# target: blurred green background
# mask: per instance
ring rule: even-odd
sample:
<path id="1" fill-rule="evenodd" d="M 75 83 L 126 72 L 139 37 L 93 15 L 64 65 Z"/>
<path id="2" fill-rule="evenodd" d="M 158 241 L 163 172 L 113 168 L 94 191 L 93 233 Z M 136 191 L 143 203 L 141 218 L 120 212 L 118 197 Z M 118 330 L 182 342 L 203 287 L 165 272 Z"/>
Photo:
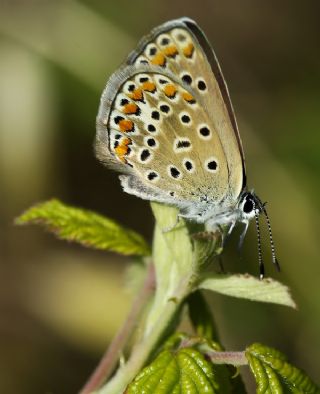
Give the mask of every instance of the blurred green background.
<path id="1" fill-rule="evenodd" d="M 52 197 L 105 214 L 142 233 L 151 241 L 153 221 L 148 203 L 123 193 L 115 174 L 102 167 L 93 156 L 95 121 L 100 95 L 107 79 L 134 47 L 139 38 L 157 24 L 184 15 L 195 19 L 205 31 L 217 54 L 228 83 L 239 124 L 247 161 L 248 182 L 268 204 L 282 273 L 276 273 L 271 266 L 267 236 L 264 242 L 268 274 L 289 285 L 299 306 L 298 312 L 280 306 L 266 305 L 217 296 L 209 296 L 225 347 L 238 350 L 255 341 L 279 348 L 289 356 L 292 362 L 308 371 L 312 378 L 319 383 L 320 316 L 319 211 L 318 207 L 320 159 L 320 101 L 319 2 L 291 0 L 275 1 L 236 0 L 214 1 L 164 1 L 139 0 L 128 2 L 94 0 L 90 1 L 1 1 L 0 18 L 0 247 L 0 393 L 74 393 L 81 387 L 128 311 L 131 298 L 124 285 L 124 273 L 131 261 L 112 254 L 92 251 L 60 241 L 36 227 L 15 228 L 12 220 L 32 204 Z M 255 233 L 253 225 L 246 239 L 241 259 L 235 252 L 236 234 L 227 249 L 224 264 L 227 270 L 257 273 L 257 258 Z"/>

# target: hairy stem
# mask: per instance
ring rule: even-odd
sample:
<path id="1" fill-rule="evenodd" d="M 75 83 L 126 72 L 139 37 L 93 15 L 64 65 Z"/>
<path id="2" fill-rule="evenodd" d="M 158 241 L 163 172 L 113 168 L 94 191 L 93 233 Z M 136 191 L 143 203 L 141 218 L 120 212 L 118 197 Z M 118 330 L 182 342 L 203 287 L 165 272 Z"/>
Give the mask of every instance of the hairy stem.
<path id="1" fill-rule="evenodd" d="M 208 241 L 196 240 L 191 238 L 189 229 L 184 221 L 180 221 L 179 226 L 172 227 L 177 221 L 177 209 L 152 202 L 152 209 L 155 216 L 156 222 L 153 244 L 153 259 L 156 272 L 156 289 L 153 303 L 148 313 L 143 330 L 143 335 L 133 348 L 126 364 L 120 366 L 115 374 L 97 393 L 102 394 L 114 394 L 123 393 L 128 385 L 130 384 L 145 365 L 155 349 L 160 345 L 165 336 L 171 334 L 180 312 L 182 303 L 196 288 L 199 278 L 201 267 L 205 265 L 219 246 L 216 237 Z M 172 231 L 166 231 L 169 227 Z"/>
<path id="2" fill-rule="evenodd" d="M 134 331 L 137 325 L 146 305 L 149 301 L 150 297 L 153 293 L 155 288 L 155 272 L 153 264 L 150 263 L 148 267 L 148 271 L 142 288 L 136 297 L 133 303 L 130 311 L 124 323 L 114 338 L 94 371 L 80 392 L 80 394 L 88 394 L 98 389 L 103 383 L 112 373 L 119 359 L 121 353 Z"/>
<path id="3" fill-rule="evenodd" d="M 209 357 L 213 364 L 230 364 L 234 366 L 239 366 L 248 365 L 248 362 L 244 351 L 242 352 L 224 352 L 214 351 L 210 352 L 206 351 L 206 356 Z"/>
<path id="4" fill-rule="evenodd" d="M 137 374 L 142 368 L 161 337 L 180 307 L 182 302 L 190 291 L 190 283 L 188 279 L 181 282 L 174 295 L 174 299 L 170 299 L 159 314 L 159 318 L 155 323 L 147 336 L 145 337 L 133 348 L 131 356 L 126 364 L 122 367 L 120 367 L 114 377 L 103 387 L 99 390 L 99 394 L 109 394 L 122 393 L 130 382 L 134 379 Z"/>

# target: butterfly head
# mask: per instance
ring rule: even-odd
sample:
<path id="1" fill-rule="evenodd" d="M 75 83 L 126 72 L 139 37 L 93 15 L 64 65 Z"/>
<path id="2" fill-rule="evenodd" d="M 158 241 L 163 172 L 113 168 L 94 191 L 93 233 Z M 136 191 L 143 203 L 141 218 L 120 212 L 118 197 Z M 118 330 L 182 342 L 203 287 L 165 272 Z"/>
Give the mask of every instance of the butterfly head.
<path id="1" fill-rule="evenodd" d="M 266 201 L 264 204 L 257 195 L 252 191 L 245 191 L 242 195 L 239 201 L 238 207 L 239 211 L 240 221 L 247 223 L 254 218 L 255 220 L 257 234 L 258 246 L 258 250 L 260 273 L 261 280 L 264 276 L 264 266 L 262 257 L 261 240 L 260 228 L 259 219 L 259 215 L 262 214 L 265 216 L 268 228 L 271 249 L 272 261 L 278 270 L 280 270 L 280 266 L 276 257 L 275 250 L 272 233 L 270 221 L 266 208 Z"/>
<path id="2" fill-rule="evenodd" d="M 240 212 L 240 216 L 242 221 L 248 221 L 252 219 L 257 215 L 261 214 L 264 208 L 264 205 L 258 197 L 253 191 L 249 192 L 245 192 L 241 197 L 238 206 Z"/>
<path id="3" fill-rule="evenodd" d="M 253 190 L 243 192 L 239 200 L 238 208 L 240 212 L 240 220 L 245 221 L 250 220 L 262 214 L 268 217 L 267 211 L 266 210 L 266 206 L 267 202 L 262 202 L 262 201 Z"/>

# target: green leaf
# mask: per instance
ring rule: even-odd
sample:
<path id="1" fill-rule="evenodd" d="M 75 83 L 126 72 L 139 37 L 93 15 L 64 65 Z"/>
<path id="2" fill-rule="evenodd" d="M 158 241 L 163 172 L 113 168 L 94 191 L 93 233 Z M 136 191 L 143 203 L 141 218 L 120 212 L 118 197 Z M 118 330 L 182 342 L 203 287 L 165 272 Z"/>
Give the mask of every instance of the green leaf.
<path id="1" fill-rule="evenodd" d="M 212 274 L 204 274 L 197 288 L 211 290 L 225 295 L 252 300 L 253 301 L 265 302 L 279 304 L 291 307 L 296 309 L 296 304 L 292 298 L 288 288 L 279 282 L 269 278 L 261 280 L 247 274 L 243 275 L 234 275 Z"/>
<path id="2" fill-rule="evenodd" d="M 257 385 L 257 394 L 280 394 L 284 393 L 303 394 L 320 394 L 320 388 L 302 371 L 287 362 L 285 355 L 276 350 L 260 344 L 254 344 L 247 348 L 245 353 L 249 363 L 250 368 L 255 378 Z"/>
<path id="3" fill-rule="evenodd" d="M 211 356 L 212 352 L 221 352 L 223 349 L 219 343 L 204 338 L 200 336 L 195 337 L 191 337 L 186 334 L 179 332 L 175 332 L 166 342 L 163 347 L 163 349 L 174 351 L 178 350 L 183 347 L 189 348 L 191 347 L 204 354 L 207 360 L 211 359 L 212 364 L 211 364 L 217 387 L 221 388 L 221 392 L 224 394 L 247 394 L 241 378 L 240 374 L 236 374 L 236 369 L 231 365 L 221 364 L 219 365 L 213 362 Z M 197 301 L 196 297 L 195 301 Z"/>
<path id="4" fill-rule="evenodd" d="M 200 290 L 198 290 L 190 295 L 187 299 L 189 310 L 189 314 L 192 324 L 200 338 L 209 339 L 208 344 L 210 350 L 218 351 L 222 351 L 223 347 L 218 343 L 212 341 L 218 341 L 218 335 L 216 326 L 211 312 L 209 306 Z M 226 394 L 230 393 L 241 394 L 245 394 L 246 392 L 245 387 L 240 374 L 236 376 L 236 369 L 230 365 L 213 365 L 213 368 L 216 373 L 218 383 L 220 387 L 223 387 L 223 393 Z M 205 348 L 206 346 L 201 345 L 197 348 L 204 353 L 206 353 Z"/>
<path id="5" fill-rule="evenodd" d="M 53 199 L 32 207 L 15 220 L 17 224 L 39 224 L 43 226 L 48 230 L 54 233 L 60 238 L 65 240 L 77 242 L 85 246 L 97 249 L 114 251 L 126 255 L 141 255 L 143 256 L 151 254 L 149 248 L 143 237 L 131 230 L 125 228 L 113 221 L 107 218 L 90 211 L 85 210 L 68 206 L 55 199 Z"/>
<path id="6" fill-rule="evenodd" d="M 168 350 L 162 351 L 154 361 L 148 366 L 143 369 L 128 387 L 126 393 L 131 394 L 178 394 L 182 393 L 195 394 L 210 393 L 212 394 L 221 392 L 217 383 L 212 364 L 206 360 L 202 354 L 196 350 L 191 348 L 184 348 L 175 352 Z"/>

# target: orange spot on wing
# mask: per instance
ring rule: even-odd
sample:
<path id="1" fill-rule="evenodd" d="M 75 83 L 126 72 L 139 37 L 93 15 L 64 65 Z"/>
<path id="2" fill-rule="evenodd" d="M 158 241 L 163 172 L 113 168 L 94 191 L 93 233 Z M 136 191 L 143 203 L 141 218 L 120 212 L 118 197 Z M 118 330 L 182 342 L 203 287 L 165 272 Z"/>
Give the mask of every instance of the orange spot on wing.
<path id="1" fill-rule="evenodd" d="M 186 91 L 182 93 L 182 96 L 184 100 L 190 103 L 194 103 L 195 101 L 194 97 L 188 92 L 187 93 Z"/>
<path id="2" fill-rule="evenodd" d="M 183 48 L 183 53 L 187 58 L 191 58 L 193 54 L 194 50 L 194 45 L 190 42 L 187 46 Z"/>
<path id="3" fill-rule="evenodd" d="M 175 95 L 177 91 L 177 88 L 172 84 L 167 84 L 164 88 L 164 92 L 167 97 L 173 98 Z"/>
<path id="4" fill-rule="evenodd" d="M 119 127 L 122 132 L 128 132 L 133 131 L 134 127 L 134 123 L 130 120 L 124 119 L 119 122 Z"/>
<path id="5" fill-rule="evenodd" d="M 119 145 L 115 148 L 115 152 L 119 159 L 124 162 L 126 161 L 124 157 L 128 152 L 129 150 L 128 144 L 129 146 L 131 143 L 131 139 L 127 138 L 123 138 L 125 139 L 122 139 Z"/>
<path id="6" fill-rule="evenodd" d="M 153 92 L 156 90 L 156 86 L 155 83 L 149 81 L 142 83 L 142 89 L 149 92 Z"/>
<path id="7" fill-rule="evenodd" d="M 163 53 L 162 52 L 158 52 L 151 61 L 151 64 L 160 66 L 164 66 L 166 62 L 166 59 Z"/>
<path id="8" fill-rule="evenodd" d="M 164 52 L 165 56 L 171 57 L 175 57 L 178 53 L 178 50 L 176 46 L 172 45 L 169 46 L 163 49 L 163 54 Z"/>
<path id="9" fill-rule="evenodd" d="M 124 106 L 123 113 L 128 114 L 136 114 L 139 110 L 139 108 L 137 104 L 133 103 L 129 103 Z"/>
<path id="10" fill-rule="evenodd" d="M 136 89 L 130 94 L 128 96 L 132 99 L 136 101 L 142 101 L 143 99 L 143 94 L 142 89 L 138 88 Z"/>

